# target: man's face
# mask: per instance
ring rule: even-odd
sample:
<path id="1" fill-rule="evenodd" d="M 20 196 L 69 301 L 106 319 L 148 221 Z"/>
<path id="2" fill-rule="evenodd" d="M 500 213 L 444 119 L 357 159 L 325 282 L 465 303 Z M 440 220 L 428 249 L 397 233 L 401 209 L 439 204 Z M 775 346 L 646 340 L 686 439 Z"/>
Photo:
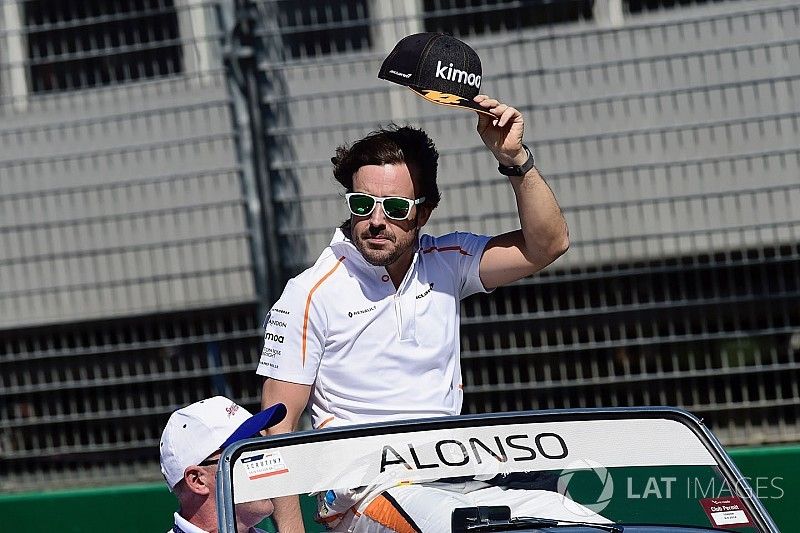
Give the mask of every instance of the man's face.
<path id="1" fill-rule="evenodd" d="M 249 527 L 254 527 L 267 517 L 273 513 L 274 508 L 272 500 L 268 499 L 257 500 L 236 504 L 235 509 L 236 517 L 238 522 Z"/>
<path id="2" fill-rule="evenodd" d="M 370 264 L 377 266 L 388 266 L 413 253 L 418 229 L 426 223 L 431 211 L 424 204 L 412 207 L 406 220 L 394 220 L 386 217 L 382 205 L 377 205 L 369 216 L 351 215 L 352 231 L 352 242 Z M 388 197 L 393 196 L 414 199 L 419 198 L 422 194 L 420 187 L 412 177 L 406 164 L 369 165 L 359 168 L 353 177 L 353 191 L 380 197 Z"/>
<path id="3" fill-rule="evenodd" d="M 272 514 L 274 510 L 274 506 L 272 500 L 268 499 L 263 499 L 240 503 L 235 505 L 235 513 L 237 522 L 248 527 L 253 527 Z M 209 496 L 215 508 L 216 506 L 216 494 L 217 468 L 216 463 L 203 467 L 207 475 L 207 484 L 210 490 Z M 203 462 L 205 463 L 212 462 L 215 460 L 219 461 L 219 456 Z"/>

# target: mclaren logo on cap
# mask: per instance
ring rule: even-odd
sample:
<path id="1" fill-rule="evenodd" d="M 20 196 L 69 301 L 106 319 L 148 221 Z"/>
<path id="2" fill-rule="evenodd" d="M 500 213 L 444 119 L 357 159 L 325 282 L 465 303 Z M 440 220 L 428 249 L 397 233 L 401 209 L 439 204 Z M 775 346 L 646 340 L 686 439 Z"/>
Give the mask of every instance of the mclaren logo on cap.
<path id="1" fill-rule="evenodd" d="M 458 104 L 465 99 L 459 96 L 442 92 L 430 90 L 425 90 L 423 96 L 427 99 L 436 103 L 445 104 Z"/>
<path id="2" fill-rule="evenodd" d="M 451 81 L 455 81 L 459 83 L 472 86 L 476 88 L 480 88 L 481 80 L 481 76 L 458 69 L 453 67 L 453 63 L 449 63 L 449 65 L 442 65 L 441 59 L 439 60 L 436 67 L 435 74 L 436 77 Z"/>
<path id="3" fill-rule="evenodd" d="M 389 73 L 392 74 L 405 78 L 409 78 L 413 75 L 410 73 L 402 73 L 395 70 L 390 70 Z"/>

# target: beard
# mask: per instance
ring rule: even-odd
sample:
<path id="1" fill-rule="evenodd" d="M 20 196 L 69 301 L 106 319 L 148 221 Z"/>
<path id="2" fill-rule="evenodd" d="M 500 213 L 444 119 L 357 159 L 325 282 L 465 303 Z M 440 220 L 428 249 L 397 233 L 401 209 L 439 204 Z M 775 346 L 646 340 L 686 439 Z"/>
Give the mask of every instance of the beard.
<path id="1" fill-rule="evenodd" d="M 370 227 L 358 234 L 352 233 L 351 240 L 367 262 L 374 266 L 385 267 L 394 263 L 410 250 L 412 250 L 414 246 L 416 235 L 416 231 L 405 234 L 399 239 L 396 235 L 389 232 L 385 229 Z M 369 238 L 381 237 L 387 240 L 379 247 L 375 247 L 368 242 Z"/>

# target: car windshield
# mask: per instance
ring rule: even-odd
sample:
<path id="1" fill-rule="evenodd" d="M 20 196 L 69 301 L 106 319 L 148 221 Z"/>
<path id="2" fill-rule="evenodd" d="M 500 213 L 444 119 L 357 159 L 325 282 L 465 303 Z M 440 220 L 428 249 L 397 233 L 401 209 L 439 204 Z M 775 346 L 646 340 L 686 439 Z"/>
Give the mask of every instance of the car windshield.
<path id="1" fill-rule="evenodd" d="M 614 524 L 625 525 L 624 531 L 674 531 L 664 526 L 676 527 L 675 531 L 698 531 L 698 529 L 687 530 L 685 526 L 694 526 L 703 531 L 724 526 L 724 531 L 753 532 L 760 531 L 749 518 L 740 498 L 715 466 L 646 466 L 605 468 L 598 465 L 576 465 L 568 469 L 518 473 L 498 477 L 487 482 L 507 489 L 529 491 L 531 499 L 541 498 L 540 490 L 557 494 L 566 508 L 574 510 L 576 517 L 574 521 L 598 522 L 596 518 L 601 517 Z M 494 529 L 464 529 L 471 531 L 524 531 L 525 521 L 519 520 L 516 528 L 504 528 L 498 523 Z M 564 522 L 558 531 L 599 531 L 595 528 L 567 528 L 568 523 Z M 548 517 L 546 508 L 534 518 Z M 522 517 L 512 513 L 512 519 Z"/>
<path id="2" fill-rule="evenodd" d="M 745 533 L 778 531 L 718 442 L 698 420 L 684 412 L 668 409 L 568 411 L 453 417 L 317 431 L 254 439 L 229 446 L 220 462 L 218 497 L 221 531 L 235 531 L 235 505 L 262 499 L 299 494 L 307 531 L 322 531 L 327 527 L 359 531 L 359 522 L 374 519 L 373 503 L 386 499 L 412 522 L 436 523 L 436 531 L 559 531 L 691 532 L 720 530 Z M 410 529 L 427 530 L 416 524 Z"/>

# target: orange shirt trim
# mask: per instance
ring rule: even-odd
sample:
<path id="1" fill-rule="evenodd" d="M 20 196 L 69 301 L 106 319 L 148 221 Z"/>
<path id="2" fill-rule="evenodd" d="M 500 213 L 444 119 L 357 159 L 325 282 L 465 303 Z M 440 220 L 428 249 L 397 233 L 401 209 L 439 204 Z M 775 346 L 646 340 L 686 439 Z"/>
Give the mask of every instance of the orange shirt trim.
<path id="1" fill-rule="evenodd" d="M 343 255 L 334 266 L 313 286 L 308 295 L 305 308 L 303 325 L 302 348 L 302 365 L 305 365 L 307 342 L 307 333 L 310 307 L 312 299 L 314 293 L 324 281 L 332 275 L 345 259 Z"/>

